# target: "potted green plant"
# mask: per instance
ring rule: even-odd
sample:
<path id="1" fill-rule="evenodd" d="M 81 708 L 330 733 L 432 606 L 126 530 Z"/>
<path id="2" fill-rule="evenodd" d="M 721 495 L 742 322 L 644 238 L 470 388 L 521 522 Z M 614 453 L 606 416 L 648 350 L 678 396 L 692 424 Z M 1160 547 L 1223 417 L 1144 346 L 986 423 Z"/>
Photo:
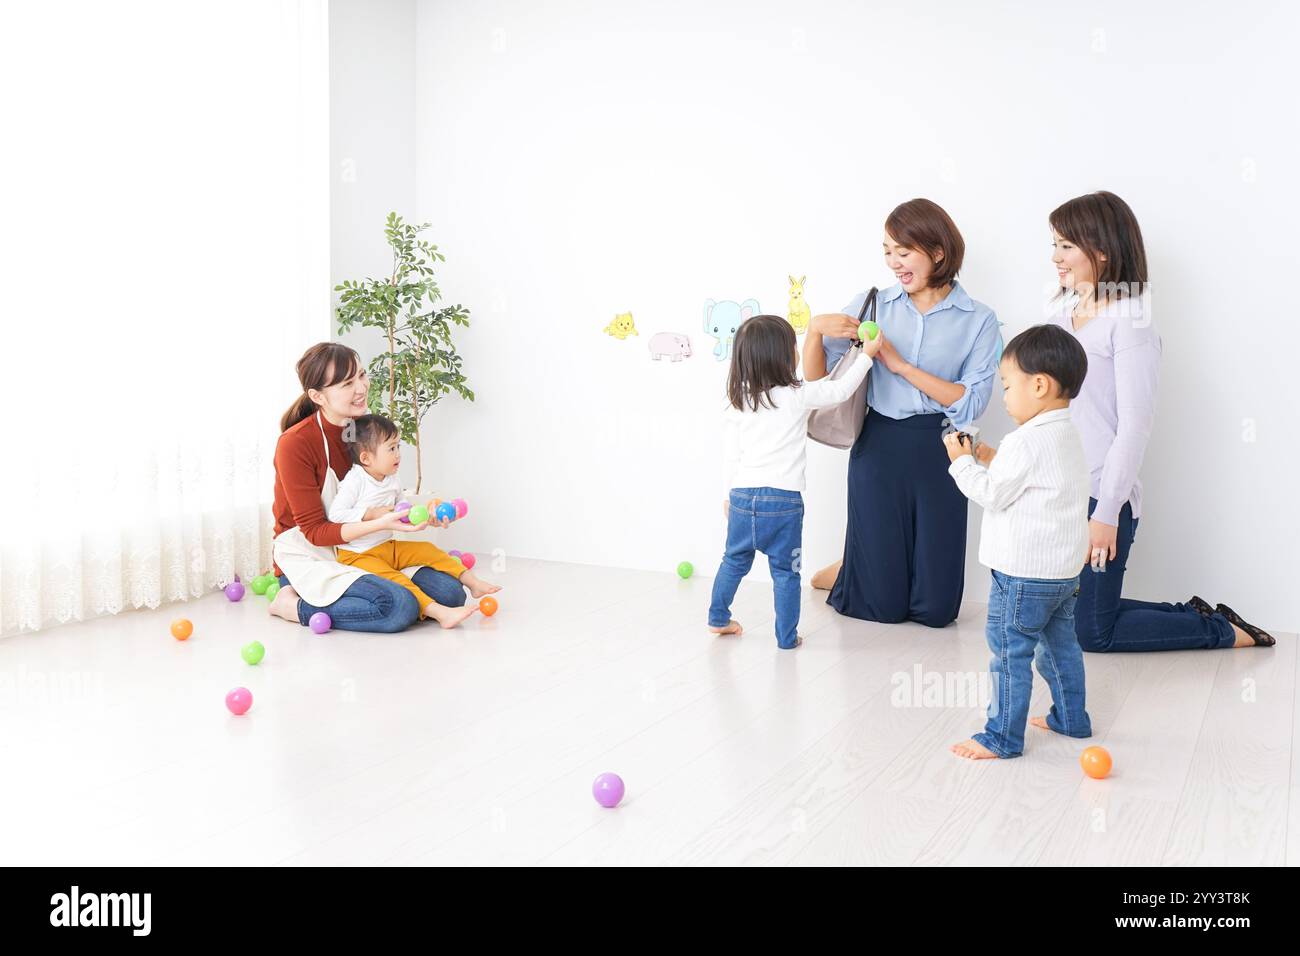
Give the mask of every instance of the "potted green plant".
<path id="1" fill-rule="evenodd" d="M 441 292 L 435 278 L 433 263 L 445 261 L 437 246 L 419 238 L 430 224 L 411 225 L 391 211 L 385 223 L 385 238 L 393 253 L 393 267 L 390 277 L 343 281 L 334 288 L 339 295 L 337 314 L 340 335 L 357 326 L 381 330 L 389 347 L 371 360 L 366 370 L 370 378 L 369 407 L 373 412 L 385 415 L 398 425 L 402 440 L 415 448 L 417 475 L 415 491 L 419 493 L 422 480 L 420 425 L 426 413 L 445 395 L 453 391 L 471 402 L 475 399 L 462 371 L 462 361 L 452 341 L 452 327 L 469 325 L 469 311 L 460 304 L 439 307 Z"/>

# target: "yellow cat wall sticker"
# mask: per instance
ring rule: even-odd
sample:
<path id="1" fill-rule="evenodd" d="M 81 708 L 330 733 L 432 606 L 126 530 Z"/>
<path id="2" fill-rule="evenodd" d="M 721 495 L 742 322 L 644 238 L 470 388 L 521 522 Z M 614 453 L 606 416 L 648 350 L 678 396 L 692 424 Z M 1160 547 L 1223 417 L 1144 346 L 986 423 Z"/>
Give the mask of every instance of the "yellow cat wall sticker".
<path id="1" fill-rule="evenodd" d="M 812 315 L 810 308 L 803 296 L 803 287 L 806 280 L 806 275 L 797 280 L 792 276 L 788 276 L 790 286 L 788 310 L 788 319 L 797 334 L 805 332 L 810 322 Z"/>
<path id="2" fill-rule="evenodd" d="M 629 335 L 639 335 L 635 327 L 632 312 L 617 314 L 614 319 L 603 331 L 607 334 L 624 341 Z"/>

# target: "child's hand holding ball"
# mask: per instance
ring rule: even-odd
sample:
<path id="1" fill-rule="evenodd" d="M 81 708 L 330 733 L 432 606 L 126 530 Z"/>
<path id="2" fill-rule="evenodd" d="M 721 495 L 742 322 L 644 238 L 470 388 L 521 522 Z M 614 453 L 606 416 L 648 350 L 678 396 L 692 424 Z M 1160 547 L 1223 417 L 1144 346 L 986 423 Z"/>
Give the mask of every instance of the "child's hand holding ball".
<path id="1" fill-rule="evenodd" d="M 962 442 L 958 433 L 953 432 L 943 436 L 943 442 L 951 463 L 955 462 L 959 457 L 971 455 L 970 449 Z"/>

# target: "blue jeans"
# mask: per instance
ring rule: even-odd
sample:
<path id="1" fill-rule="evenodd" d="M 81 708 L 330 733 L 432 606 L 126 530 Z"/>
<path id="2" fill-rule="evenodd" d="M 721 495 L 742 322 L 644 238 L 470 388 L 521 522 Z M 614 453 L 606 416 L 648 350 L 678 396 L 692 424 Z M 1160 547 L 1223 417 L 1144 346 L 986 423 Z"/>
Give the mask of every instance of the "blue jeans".
<path id="1" fill-rule="evenodd" d="M 315 607 L 299 597 L 297 610 L 300 624 L 307 626 L 312 615 L 320 610 L 329 614 L 334 629 L 382 633 L 401 632 L 419 620 L 420 605 L 408 589 L 377 575 L 366 574 L 350 585 L 341 597 L 326 607 Z M 466 599 L 464 587 L 454 576 L 422 566 L 411 579 L 423 592 L 439 604 L 450 607 L 462 606 Z M 282 587 L 290 583 L 286 575 L 280 575 L 279 582 Z"/>
<path id="2" fill-rule="evenodd" d="M 797 646 L 797 629 L 800 613 L 800 554 L 804 508 L 800 492 L 765 487 L 731 489 L 726 549 L 714 582 L 708 620 L 711 627 L 723 627 L 731 620 L 730 607 L 741 581 L 751 568 L 756 550 L 767 556 L 773 584 L 778 647 L 788 649 Z"/>
<path id="3" fill-rule="evenodd" d="M 1205 618 L 1187 604 L 1140 601 L 1120 598 L 1126 565 L 1139 521 L 1133 518 L 1131 507 L 1127 502 L 1120 511 L 1117 532 L 1116 558 L 1107 561 L 1105 572 L 1094 572 L 1089 565 L 1082 571 L 1080 593 L 1075 617 L 1078 640 L 1083 650 L 1091 652 L 1114 652 L 1228 648 L 1235 644 L 1235 634 L 1229 621 L 1219 613 Z M 1096 499 L 1090 499 L 1089 516 L 1096 505 Z"/>
<path id="4" fill-rule="evenodd" d="M 1082 653 L 1075 634 L 1074 613 L 1080 578 L 1048 580 L 1009 576 L 995 570 L 992 574 L 986 636 L 993 658 L 990 666 L 993 685 L 986 729 L 972 738 L 1001 758 L 1022 755 L 1032 686 L 1031 660 L 1050 688 L 1053 705 L 1046 719 L 1050 729 L 1070 737 L 1091 737 L 1091 721 L 1085 709 L 1085 680 Z"/>

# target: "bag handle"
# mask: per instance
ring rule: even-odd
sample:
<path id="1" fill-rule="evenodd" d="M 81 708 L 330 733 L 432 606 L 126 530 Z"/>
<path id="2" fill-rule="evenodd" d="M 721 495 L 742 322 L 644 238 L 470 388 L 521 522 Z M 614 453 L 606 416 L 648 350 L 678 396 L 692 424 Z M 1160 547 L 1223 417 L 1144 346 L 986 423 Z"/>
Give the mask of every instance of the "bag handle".
<path id="1" fill-rule="evenodd" d="M 877 287 L 873 286 L 869 291 L 864 301 L 858 317 L 859 327 L 865 319 L 870 308 L 870 321 L 876 321 L 876 303 L 878 291 Z M 853 343 L 853 347 L 860 347 L 864 344 L 859 337 Z"/>

